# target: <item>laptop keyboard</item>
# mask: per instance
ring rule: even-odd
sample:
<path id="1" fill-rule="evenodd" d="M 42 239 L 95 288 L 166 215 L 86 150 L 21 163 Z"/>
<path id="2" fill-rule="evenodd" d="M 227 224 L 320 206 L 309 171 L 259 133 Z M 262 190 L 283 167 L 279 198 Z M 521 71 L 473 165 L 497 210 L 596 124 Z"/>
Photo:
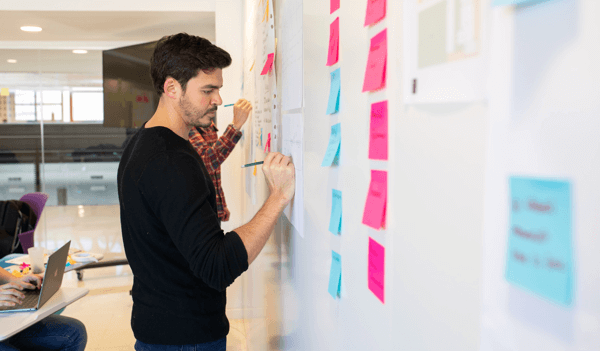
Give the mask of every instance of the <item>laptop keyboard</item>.
<path id="1" fill-rule="evenodd" d="M 17 309 L 32 308 L 36 307 L 38 302 L 40 293 L 42 291 L 35 289 L 37 290 L 27 290 L 21 291 L 25 294 L 25 298 L 22 300 L 22 304 L 18 304 L 14 306 L 4 307 L 0 307 L 0 310 L 12 310 Z"/>

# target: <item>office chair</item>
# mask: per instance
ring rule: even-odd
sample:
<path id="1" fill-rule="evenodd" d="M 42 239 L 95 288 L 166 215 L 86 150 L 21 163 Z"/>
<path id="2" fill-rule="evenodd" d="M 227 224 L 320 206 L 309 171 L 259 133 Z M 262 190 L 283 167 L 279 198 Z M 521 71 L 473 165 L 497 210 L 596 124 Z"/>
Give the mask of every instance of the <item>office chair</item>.
<path id="1" fill-rule="evenodd" d="M 28 249 L 34 245 L 34 233 L 41 217 L 42 212 L 49 196 L 45 193 L 39 192 L 34 192 L 23 195 L 19 200 L 28 204 L 36 215 L 37 216 L 37 220 L 33 230 L 27 231 L 19 234 L 19 239 L 21 243 L 23 249 L 23 253 L 28 254 Z"/>

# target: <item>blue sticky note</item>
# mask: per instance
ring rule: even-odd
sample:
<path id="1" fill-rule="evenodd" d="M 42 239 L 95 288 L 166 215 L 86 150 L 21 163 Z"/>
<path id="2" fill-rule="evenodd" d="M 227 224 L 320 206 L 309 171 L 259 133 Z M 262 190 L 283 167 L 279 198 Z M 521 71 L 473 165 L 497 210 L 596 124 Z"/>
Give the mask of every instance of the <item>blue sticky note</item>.
<path id="1" fill-rule="evenodd" d="M 341 291 L 341 255 L 332 250 L 332 262 L 331 266 L 329 284 L 328 291 L 335 300 L 340 295 Z"/>
<path id="2" fill-rule="evenodd" d="M 510 187 L 510 225 L 508 236 L 506 279 L 514 284 L 560 304 L 568 305 L 572 302 L 573 288 L 572 216 L 571 205 L 571 184 L 566 181 L 549 180 L 517 177 L 511 177 L 509 181 Z"/>
<path id="3" fill-rule="evenodd" d="M 339 111 L 339 103 L 341 84 L 340 71 L 340 67 L 334 71 L 330 73 L 331 78 L 330 91 L 328 105 L 326 114 L 331 114 L 335 113 Z"/>
<path id="4" fill-rule="evenodd" d="M 338 190 L 332 189 L 332 206 L 329 227 L 329 231 L 334 234 L 340 234 L 341 232 L 342 205 L 342 193 Z"/>
<path id="5" fill-rule="evenodd" d="M 339 153 L 341 141 L 341 124 L 337 123 L 331 127 L 331 132 L 328 146 L 323 160 L 321 166 L 331 166 L 334 160 Z"/>

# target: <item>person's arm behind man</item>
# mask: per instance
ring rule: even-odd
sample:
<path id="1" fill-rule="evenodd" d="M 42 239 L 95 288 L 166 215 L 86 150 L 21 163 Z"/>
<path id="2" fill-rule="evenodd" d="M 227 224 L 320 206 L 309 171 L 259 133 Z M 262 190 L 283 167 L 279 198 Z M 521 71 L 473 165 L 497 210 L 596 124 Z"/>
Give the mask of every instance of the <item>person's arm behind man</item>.
<path id="1" fill-rule="evenodd" d="M 216 142 L 212 142 L 206 141 L 200 133 L 193 128 L 191 131 L 189 141 L 202 159 L 209 173 L 213 174 L 220 166 L 230 154 L 241 137 L 241 128 L 247 120 L 252 109 L 251 103 L 244 99 L 239 99 L 234 106 L 234 115 L 233 122 L 217 140 Z"/>

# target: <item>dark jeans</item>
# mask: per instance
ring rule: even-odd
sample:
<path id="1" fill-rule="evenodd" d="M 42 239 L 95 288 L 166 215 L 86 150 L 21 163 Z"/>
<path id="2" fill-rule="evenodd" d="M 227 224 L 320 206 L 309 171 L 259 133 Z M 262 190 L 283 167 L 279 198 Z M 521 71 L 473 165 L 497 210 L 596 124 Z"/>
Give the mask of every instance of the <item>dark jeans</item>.
<path id="1" fill-rule="evenodd" d="M 41 321 L 5 340 L 0 342 L 0 350 L 4 351 L 27 350 L 66 351 L 84 351 L 87 341 L 87 334 L 85 326 L 78 320 L 73 318 L 57 315 L 52 315 L 45 318 Z"/>
<path id="2" fill-rule="evenodd" d="M 135 350 L 138 351 L 226 351 L 226 338 L 222 338 L 222 339 L 211 342 L 199 344 L 177 345 L 148 344 L 137 340 L 135 344 Z"/>

